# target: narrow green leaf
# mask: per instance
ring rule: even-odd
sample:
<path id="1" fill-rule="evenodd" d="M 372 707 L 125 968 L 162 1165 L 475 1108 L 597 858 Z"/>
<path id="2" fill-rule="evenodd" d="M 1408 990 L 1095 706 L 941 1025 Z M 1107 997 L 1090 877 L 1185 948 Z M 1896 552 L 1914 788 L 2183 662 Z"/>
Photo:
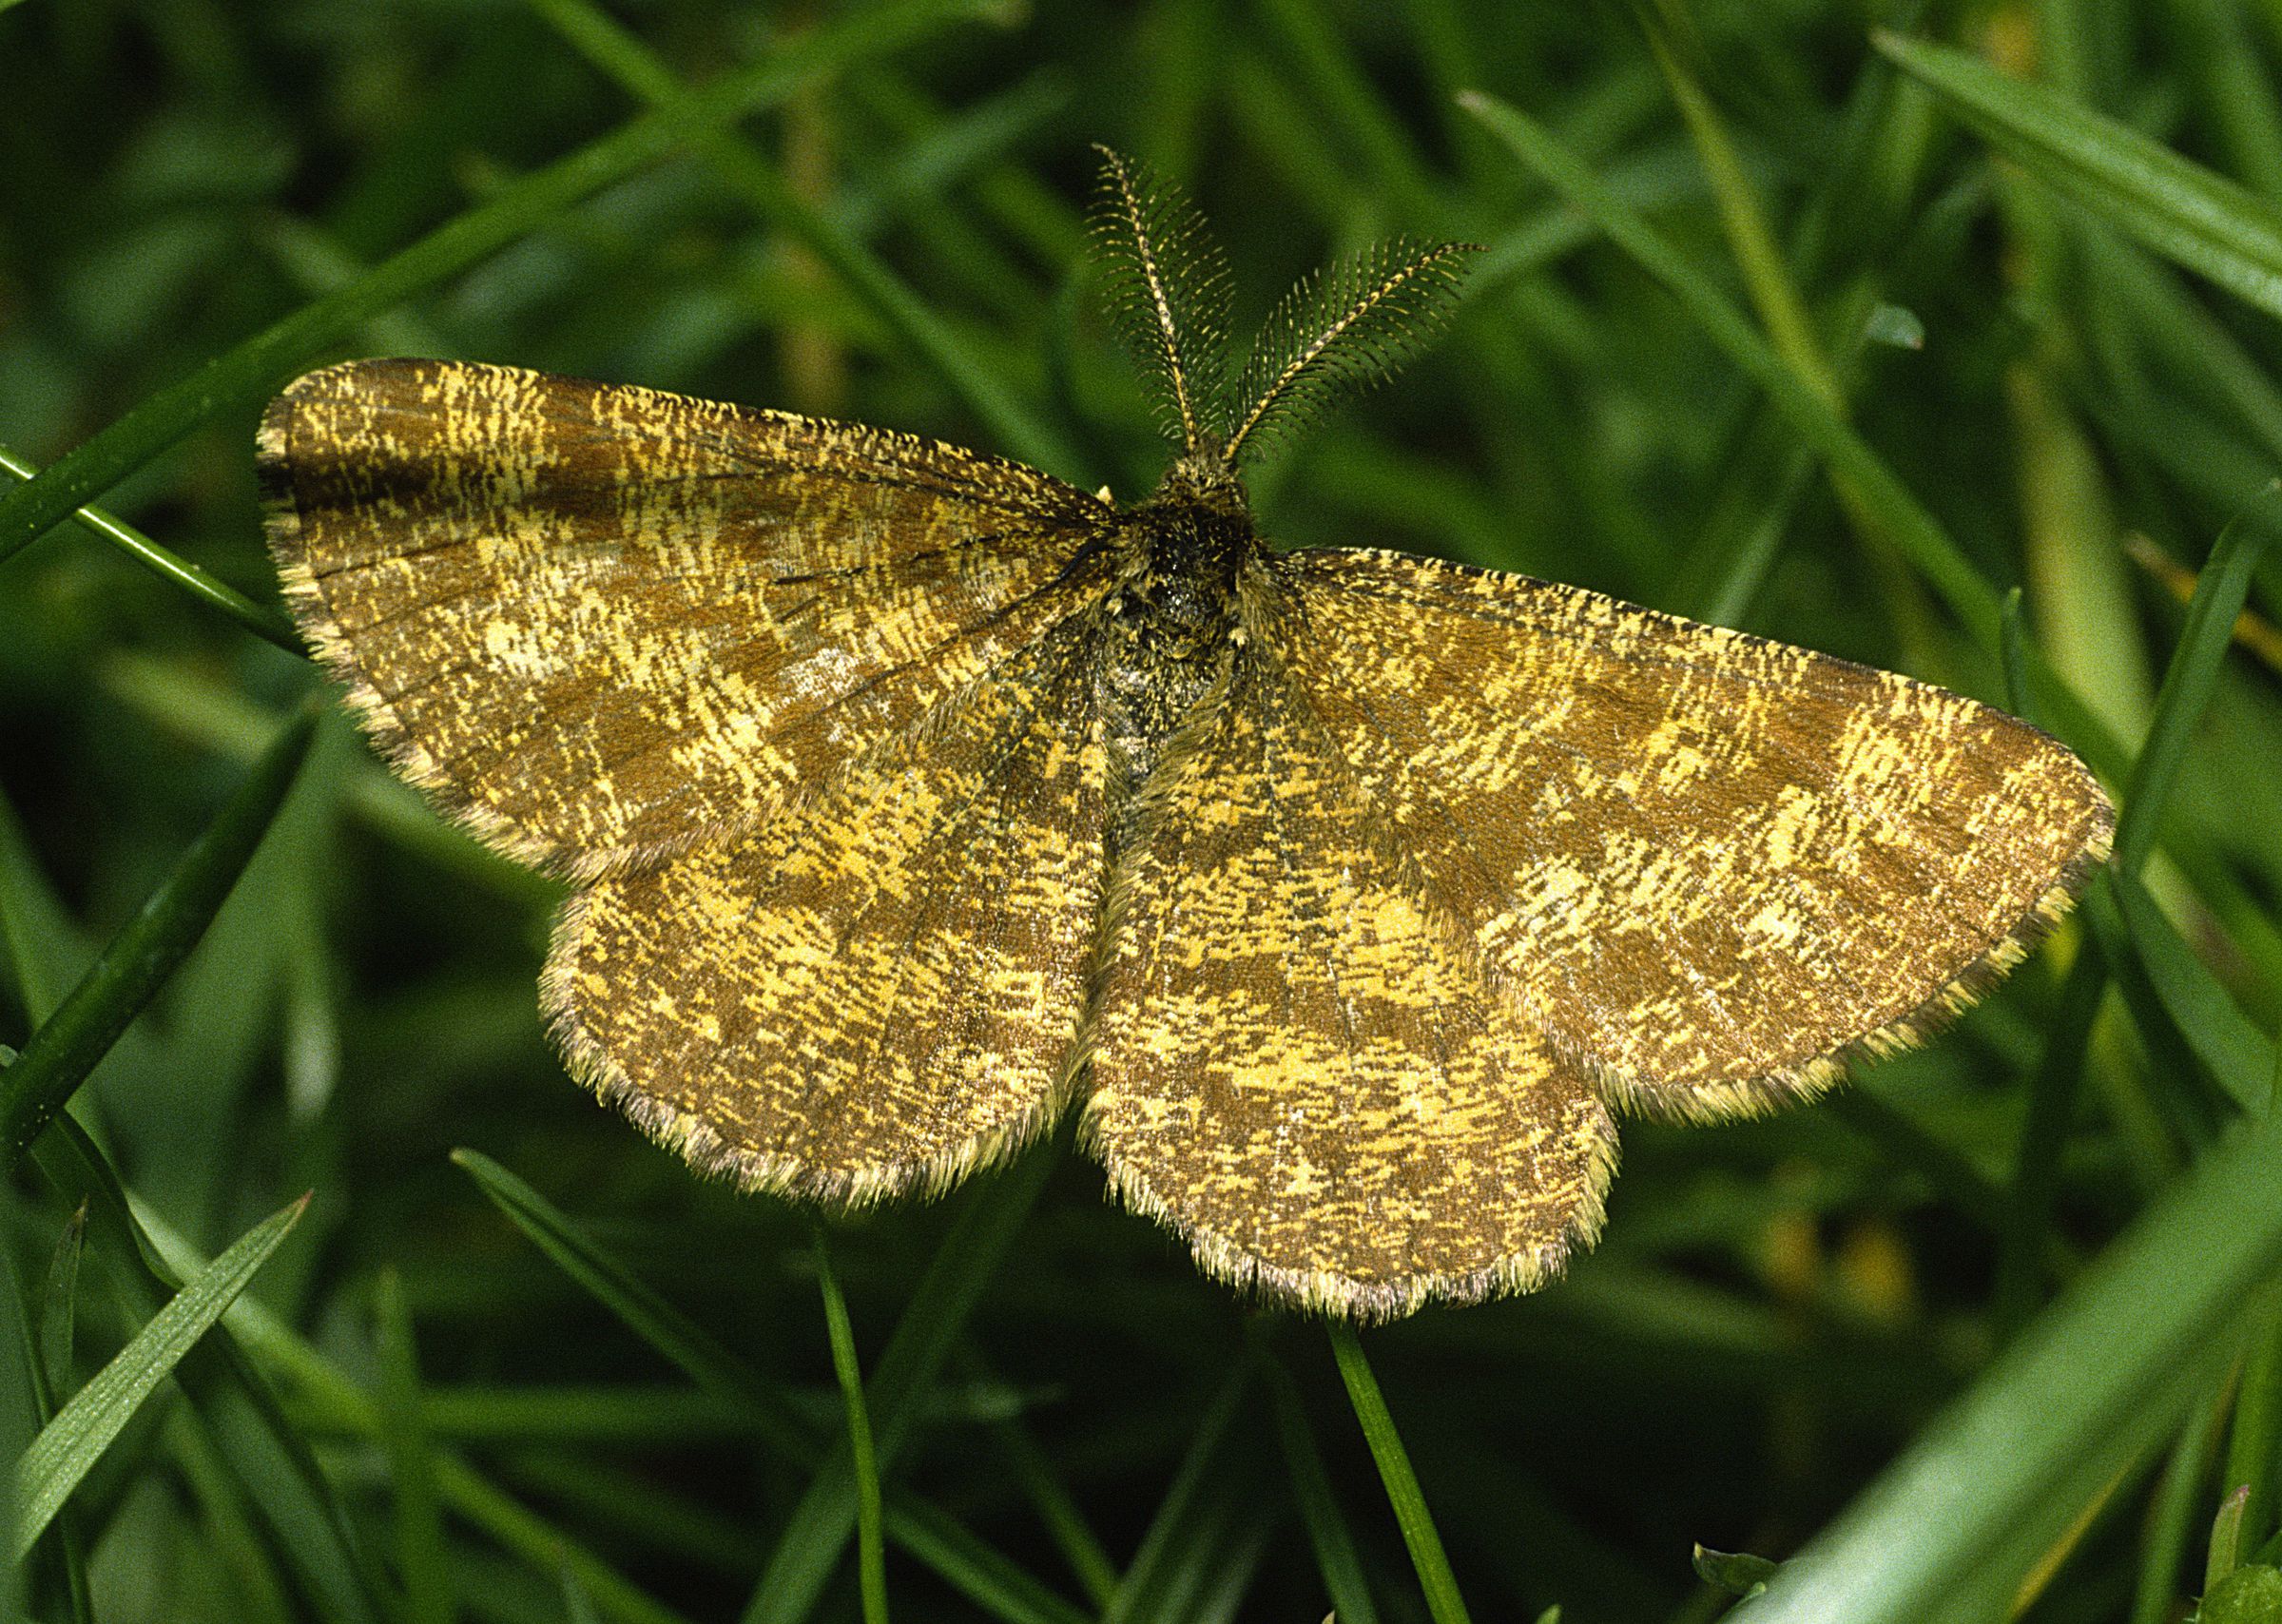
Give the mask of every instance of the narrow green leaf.
<path id="1" fill-rule="evenodd" d="M 323 1619 L 380 1624 L 372 1586 L 347 1533 L 346 1518 L 306 1443 L 284 1421 L 268 1390 L 241 1353 L 226 1324 L 190 1349 L 175 1369 L 176 1379 L 205 1424 L 223 1461 L 254 1505 Z M 67 1114 L 32 1149 L 42 1174 L 69 1203 L 88 1205 L 93 1242 L 130 1313 L 145 1320 L 154 1319 L 181 1283 L 131 1210 L 116 1174 L 78 1123 Z M 261 1322 L 262 1305 L 249 1298 L 239 1305 L 249 1324 Z"/>
<path id="2" fill-rule="evenodd" d="M 2236 1536 L 2237 1552 L 2246 1554 L 2260 1547 L 2275 1527 L 2276 1474 L 2282 1467 L 2282 1290 L 2271 1286 L 2263 1291 L 2257 1310 L 2251 1315 L 2250 1334 L 2237 1393 L 2222 1484 L 2242 1490 L 2244 1500 Z"/>
<path id="3" fill-rule="evenodd" d="M 378 1276 L 376 1303 L 377 1341 L 380 1367 L 379 1397 L 383 1442 L 389 1461 L 396 1553 L 399 1576 L 404 1589 L 406 1624 L 450 1624 L 456 1613 L 436 1496 L 435 1460 L 423 1414 L 421 1382 L 412 1319 L 397 1271 L 388 1266 Z"/>
<path id="4" fill-rule="evenodd" d="M 1468 1624 L 1469 1618 L 1441 1541 L 1414 1472 L 1354 1327 L 1344 1321 L 1331 1321 L 1326 1327 L 1340 1373 L 1387 1493 L 1435 1624 Z"/>
<path id="5" fill-rule="evenodd" d="M 1037 1196 L 1056 1157 L 1041 1146 L 1003 1170 L 971 1182 L 970 1192 L 880 1359 L 868 1390 L 876 1448 L 883 1471 L 898 1454 L 924 1397 Z M 855 1470 L 850 1448 L 843 1439 L 826 1459 L 792 1515 L 744 1613 L 745 1624 L 790 1624 L 806 1616 L 833 1573 L 854 1527 L 856 1508 Z"/>
<path id="6" fill-rule="evenodd" d="M 1641 15 L 1653 54 L 1680 110 L 1710 184 L 1731 252 L 1742 273 L 1752 304 L 1773 346 L 1793 372 L 1834 414 L 1846 415 L 1846 395 L 1815 331 L 1813 321 L 1714 105 L 1668 37 L 1666 28 L 1645 10 Z"/>
<path id="7" fill-rule="evenodd" d="M 694 138 L 698 149 L 727 184 L 766 221 L 798 238 L 888 330 L 977 416 L 1008 454 L 1073 478 L 1084 464 L 1063 436 L 1025 408 L 983 361 L 915 295 L 895 271 L 841 222 L 800 196 L 753 145 L 710 127 Z M 532 0 L 532 4 L 596 68 L 656 108 L 669 106 L 687 94 L 663 61 L 641 40 L 589 0 Z"/>
<path id="8" fill-rule="evenodd" d="M 13 1551 L 20 1562 L 72 1491 L 156 1387 L 221 1317 L 299 1220 L 310 1200 L 305 1196 L 251 1229 L 187 1286 L 84 1386 L 33 1441 L 18 1465 L 18 1517 Z"/>
<path id="9" fill-rule="evenodd" d="M 1926 87 L 1956 115 L 2036 178 L 2090 207 L 2142 242 L 2276 315 L 2282 315 L 2282 209 L 2112 119 L 2092 112 L 2047 87 L 2011 77 L 1980 57 L 1957 48 L 1883 32 L 1874 36 L 1877 48 Z"/>
<path id="10" fill-rule="evenodd" d="M 1111 1603 L 1103 1610 L 1102 1624 L 1132 1624 L 1179 1616 L 1179 1596 L 1193 1593 L 1195 1574 L 1173 1571 L 1182 1564 L 1208 1554 L 1211 1541 L 1199 1526 L 1209 1516 L 1206 1504 L 1213 1489 L 1216 1468 L 1249 1382 L 1251 1363 L 1247 1359 L 1227 1379 L 1199 1420 L 1184 1456 Z"/>
<path id="11" fill-rule="evenodd" d="M 2002 602 L 1996 589 L 1982 577 L 1948 532 L 1866 442 L 1808 386 L 1717 289 L 1547 130 L 1508 105 L 1479 91 L 1466 91 L 1460 101 L 1527 166 L 1555 188 L 1671 292 L 1727 357 L 1757 381 L 1843 489 L 1848 491 L 1920 574 L 1938 591 L 1978 646 L 1994 658 L 2002 652 Z M 2053 722 L 2089 761 L 2107 773 L 2119 770 L 2126 754 L 2102 724 L 2037 660 L 2032 667 Z"/>
<path id="12" fill-rule="evenodd" d="M 41 1426 L 51 1421 L 60 1402 L 77 1388 L 74 1348 L 79 1268 L 85 1246 L 87 1208 L 82 1201 L 68 1219 L 51 1258 L 29 1340 L 31 1373 L 38 1397 Z M 53 1550 L 72 1624 L 91 1624 L 93 1607 L 87 1576 L 86 1552 L 71 1507 L 60 1508 L 55 1518 Z M 35 1607 L 43 1600 L 36 1560 L 26 1568 Z"/>
<path id="13" fill-rule="evenodd" d="M 49 1392 L 60 1397 L 76 1386 L 74 1345 L 79 1267 L 85 1246 L 88 1206 L 84 1200 L 75 1208 L 63 1231 L 50 1263 L 42 1297 L 37 1331 L 39 1363 Z"/>
<path id="14" fill-rule="evenodd" d="M 2277 1048 L 2242 1011 L 2205 963 L 2183 939 L 2141 881 L 2120 869 L 2110 874 L 2107 886 L 2122 926 L 2119 945 L 2135 957 L 2170 1019 L 2189 1043 L 2197 1061 L 2241 1108 L 2253 1113 L 2267 1110 Z"/>
<path id="15" fill-rule="evenodd" d="M 687 1615 L 656 1600 L 582 1545 L 565 1537 L 556 1527 L 472 1469 L 455 1456 L 441 1453 L 436 1460 L 438 1492 L 454 1512 L 540 1572 L 576 1583 L 596 1612 L 619 1624 L 692 1624 Z"/>
<path id="16" fill-rule="evenodd" d="M 1358 1554 L 1310 1428 L 1294 1381 L 1281 1363 L 1270 1360 L 1266 1373 L 1294 1497 L 1335 1616 L 1344 1624 L 1377 1624 L 1378 1616 Z"/>
<path id="17" fill-rule="evenodd" d="M 308 749 L 319 709 L 314 700 L 292 717 L 205 831 L 201 834 L 135 918 L 123 929 L 52 1015 L 33 1032 L 16 1060 L 0 1073 L 0 1153 L 12 1168 L 128 1024 L 202 938 L 274 821 Z"/>
<path id="18" fill-rule="evenodd" d="M 699 133 L 781 102 L 801 87 L 868 55 L 889 51 L 950 22 L 999 14 L 986 0 L 893 0 L 815 29 L 766 61 L 739 69 L 524 178 L 392 257 L 349 285 L 311 302 L 155 395 L 0 499 L 0 562 L 211 418 L 275 387 L 324 348 L 347 336 L 362 321 L 474 264 L 591 194 L 665 156 Z"/>
<path id="19" fill-rule="evenodd" d="M 1705 1547 L 1699 1543 L 1693 1549 L 1692 1564 L 1699 1578 L 1731 1595 L 1744 1596 L 1757 1594 L 1778 1570 L 1779 1564 L 1767 1558 L 1745 1553 L 1727 1553 Z"/>
<path id="20" fill-rule="evenodd" d="M 452 1160 L 474 1178 L 484 1193 L 540 1250 L 621 1320 L 630 1329 L 706 1390 L 750 1413 L 759 1433 L 774 1448 L 799 1461 L 814 1460 L 818 1448 L 806 1421 L 790 1408 L 772 1384 L 667 1301 L 521 1178 L 476 1150 L 462 1149 L 453 1151 Z"/>
<path id="21" fill-rule="evenodd" d="M 1899 1460 L 1733 1615 L 1736 1624 L 1921 1624 L 2016 1533 L 2031 1542 L 2057 1538 L 2098 1489 L 2171 1428 L 2226 1349 L 2246 1295 L 2282 1263 L 2282 1112 L 2249 1121 L 2181 1177 L 1969 1390 L 1926 1426 Z"/>
<path id="22" fill-rule="evenodd" d="M 856 1478 L 860 1594 L 865 1624 L 887 1624 L 880 1476 L 852 1326 L 843 1297 L 831 1265 L 825 1235 L 820 1223 L 816 1229 L 814 1248 L 835 1375 L 842 1396 L 849 1446 Z"/>
<path id="23" fill-rule="evenodd" d="M 199 566 L 182 558 L 102 509 L 84 505 L 71 515 L 77 522 L 166 581 L 236 620 L 252 632 L 290 653 L 303 657 L 307 654 L 299 633 L 287 617 L 276 608 L 258 604 Z M 0 470 L 20 481 L 33 478 L 39 468 L 0 444 Z"/>
<path id="24" fill-rule="evenodd" d="M 760 1375 L 669 1305 L 522 1180 L 474 1150 L 459 1150 L 452 1157 L 540 1249 L 648 1343 L 706 1390 L 741 1408 L 764 1440 L 795 1463 L 814 1468 L 826 1460 L 826 1448 L 807 1423 Z M 885 1488 L 884 1531 L 897 1544 L 1006 1624 L 1073 1624 L 1073 1611 L 1028 1576 L 1020 1567 L 938 1509 L 906 1491 Z M 872 1385 L 876 1394 L 888 1372 L 885 1355 Z M 853 1498 L 845 1502 L 852 1527 Z"/>
<path id="25" fill-rule="evenodd" d="M 2160 817 L 2212 695 L 2253 572 L 2282 525 L 2282 480 L 2266 488 L 2223 530 L 2199 575 L 2176 650 L 2160 686 L 2148 735 L 2128 779 L 2115 841 L 2115 866 L 2135 875 L 2154 846 Z"/>
<path id="26" fill-rule="evenodd" d="M 884 1523 L 886 1534 L 903 1550 L 1000 1624 L 1091 1624 L 1093 1615 L 1073 1606 L 1044 1586 L 1022 1566 L 984 1543 L 939 1508 L 906 1492 L 885 1490 Z"/>
<path id="27" fill-rule="evenodd" d="M 2203 1491 L 2204 1479 L 2215 1447 L 2226 1399 L 2223 1394 L 2188 1416 L 2169 1455 L 2145 1518 L 2141 1558 L 2135 1585 L 2135 1599 L 2128 1624 L 2168 1624 L 2176 1615 L 2179 1577 Z"/>
<path id="28" fill-rule="evenodd" d="M 2223 1496 L 2211 1528 L 2204 1579 L 2205 1592 L 2214 1589 L 2240 1565 L 2243 1543 L 2243 1518 L 2251 1492 L 2248 1483 L 2234 1487 Z"/>
<path id="29" fill-rule="evenodd" d="M 1014 1420 L 997 1421 L 991 1429 L 1009 1471 L 1015 1476 L 1090 1601 L 1097 1609 L 1107 1605 L 1116 1592 L 1116 1569 L 1067 1489 L 1056 1477 L 1052 1464 L 1028 1429 Z"/>

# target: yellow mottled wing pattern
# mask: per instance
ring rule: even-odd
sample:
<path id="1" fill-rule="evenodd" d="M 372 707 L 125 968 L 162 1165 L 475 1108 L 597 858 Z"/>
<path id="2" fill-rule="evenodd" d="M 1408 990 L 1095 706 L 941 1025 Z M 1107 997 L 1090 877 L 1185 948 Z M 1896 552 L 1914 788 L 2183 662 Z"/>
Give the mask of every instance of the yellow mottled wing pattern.
<path id="1" fill-rule="evenodd" d="M 339 365 L 301 377 L 271 405 L 259 442 L 273 543 L 296 618 L 402 770 L 502 849 L 584 878 L 614 872 L 761 822 L 774 806 L 821 785 L 1084 605 L 1100 572 L 1083 540 L 1111 510 L 1083 492 L 1016 465 L 899 435 L 512 369 L 450 362 L 379 361 Z"/>
<path id="2" fill-rule="evenodd" d="M 1611 1122 L 1587 1081 L 1490 990 L 1470 940 L 1422 904 L 1414 874 L 1386 847 L 1360 785 L 1267 649 L 1250 645 L 1150 785 L 1146 837 L 1119 866 L 1112 911 L 1119 918 L 1090 1034 L 1093 1081 L 1085 1131 L 1125 1200 L 1176 1228 L 1213 1273 L 1310 1305 L 1372 1318 L 1402 1314 L 1432 1297 L 1462 1302 L 1537 1284 L 1595 1235 L 1615 1149 Z"/>
<path id="3" fill-rule="evenodd" d="M 1820 654 L 1652 612 L 1588 591 L 1382 551 L 1320 551 L 1281 556 L 1271 566 L 1300 611 L 1290 641 L 1293 681 L 1331 736 L 1388 836 L 1413 856 L 1431 903 L 1460 920 L 1501 989 L 1564 1056 L 1587 1068 L 1615 1104 L 1702 1120 L 1752 1111 L 1826 1087 L 1851 1054 L 1904 1046 L 1964 1003 L 2056 919 L 2108 847 L 2112 809 L 2083 764 L 2036 728 L 1960 696 Z"/>
<path id="4" fill-rule="evenodd" d="M 836 1200 L 865 1200 L 915 1187 L 934 1189 L 1024 1142 L 1064 1103 L 1085 965 L 1101 901 L 1105 763 L 1082 622 L 1061 629 L 976 686 L 919 734 L 870 758 L 750 834 L 702 847 L 650 871 L 605 880 L 574 899 L 559 926 L 543 994 L 567 1052 L 589 1080 L 700 1167 L 758 1186 Z"/>

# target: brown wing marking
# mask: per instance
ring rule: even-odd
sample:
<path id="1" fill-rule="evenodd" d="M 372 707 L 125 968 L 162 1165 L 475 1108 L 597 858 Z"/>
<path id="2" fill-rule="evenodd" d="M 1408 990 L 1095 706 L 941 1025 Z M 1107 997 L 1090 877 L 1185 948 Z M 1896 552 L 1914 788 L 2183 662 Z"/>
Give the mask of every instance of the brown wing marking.
<path id="1" fill-rule="evenodd" d="M 1961 696 L 1809 651 L 1641 609 L 1596 593 L 1392 553 L 1329 551 L 1288 555 L 1274 566 L 1301 608 L 1291 640 L 1295 682 L 1324 720 L 1368 802 L 1418 860 L 1433 899 L 1465 922 L 1499 982 L 1621 1106 L 1698 1120 L 1749 1112 L 1827 1087 L 1852 1054 L 1905 1047 L 1974 997 L 2060 918 L 2108 848 L 2113 812 L 2097 781 L 2069 751 L 2035 728 Z"/>
<path id="2" fill-rule="evenodd" d="M 908 436 L 511 369 L 425 360 L 336 365 L 298 380 L 269 409 L 259 442 L 272 541 L 295 616 L 401 770 L 503 850 L 588 879 L 668 855 L 712 834 L 751 825 L 793 794 L 812 789 L 1079 608 L 1097 588 L 1085 536 L 1110 511 L 1091 496 L 1028 469 Z"/>
<path id="3" fill-rule="evenodd" d="M 1211 1273 L 1320 1308 L 1374 1319 L 1405 1313 L 1431 1298 L 1465 1301 L 1537 1284 L 1595 1234 L 1615 1153 L 1613 1127 L 1588 1083 L 1489 990 L 1470 941 L 1421 907 L 1415 884 L 1376 838 L 1375 818 L 1304 704 L 1262 657 L 1247 654 L 1151 786 L 1150 832 L 1116 879 L 1120 919 L 1089 1037 L 1093 1055 L 1086 1131 L 1124 1200 L 1180 1231 Z"/>
<path id="4" fill-rule="evenodd" d="M 559 925 L 541 991 L 558 1034 L 583 1078 L 702 1170 L 815 1198 L 861 1202 L 913 1188 L 938 1189 L 1028 1140 L 1064 1101 L 1085 958 L 1101 900 L 1104 754 L 1081 631 L 1067 628 L 961 700 L 920 737 L 864 763 L 749 835 L 700 848 L 651 871 L 606 880 L 572 899 Z"/>

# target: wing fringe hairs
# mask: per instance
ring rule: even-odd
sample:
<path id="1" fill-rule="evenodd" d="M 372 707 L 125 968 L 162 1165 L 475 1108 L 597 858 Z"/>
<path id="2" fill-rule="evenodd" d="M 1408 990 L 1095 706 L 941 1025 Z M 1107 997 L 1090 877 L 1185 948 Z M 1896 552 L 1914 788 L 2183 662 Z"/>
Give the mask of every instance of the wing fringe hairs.
<path id="1" fill-rule="evenodd" d="M 1468 1306 L 1496 1297 L 1536 1290 L 1561 1275 L 1572 1259 L 1593 1249 L 1605 1224 L 1606 1195 L 1617 1170 L 1618 1154 L 1614 1127 L 1590 1173 L 1589 1198 L 1577 1206 L 1556 1238 L 1498 1259 L 1482 1268 L 1459 1273 L 1420 1275 L 1392 1282 L 1363 1281 L 1333 1269 L 1299 1269 L 1268 1264 L 1238 1244 L 1195 1226 L 1176 1206 L 1162 1199 L 1134 1172 L 1106 1156 L 1089 1118 L 1081 1118 L 1080 1144 L 1103 1166 L 1110 1188 L 1125 1207 L 1172 1231 L 1187 1245 L 1199 1268 L 1231 1287 L 1269 1304 L 1294 1304 L 1307 1310 L 1376 1324 L 1403 1318 L 1428 1305 Z"/>

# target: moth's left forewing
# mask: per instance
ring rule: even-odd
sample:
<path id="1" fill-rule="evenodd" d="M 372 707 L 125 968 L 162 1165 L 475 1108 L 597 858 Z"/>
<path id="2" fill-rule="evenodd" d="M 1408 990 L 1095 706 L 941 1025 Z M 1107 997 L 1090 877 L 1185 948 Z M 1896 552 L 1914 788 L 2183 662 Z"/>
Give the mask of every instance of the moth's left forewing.
<path id="1" fill-rule="evenodd" d="M 1972 700 L 1824 655 L 1656 613 L 1587 591 L 1392 553 L 1326 551 L 1287 555 L 1274 565 L 1301 613 L 1291 653 L 1294 681 L 1333 734 L 1374 805 L 1401 833 L 1437 900 L 1465 921 L 1500 985 L 1622 1106 L 1699 1120 L 1750 1112 L 1824 1088 L 1851 1055 L 1906 1045 L 1964 1005 L 2054 923 L 2106 851 L 2113 815 L 2101 788 L 2075 756 L 2042 733 Z"/>
<path id="2" fill-rule="evenodd" d="M 269 407 L 259 442 L 272 543 L 295 617 L 397 769 L 497 847 L 586 879 L 640 867 L 759 822 L 787 800 L 816 792 L 1107 590 L 1088 543 L 1107 506 L 1046 474 L 911 436 L 509 368 L 410 359 L 343 363 L 297 379 Z"/>

